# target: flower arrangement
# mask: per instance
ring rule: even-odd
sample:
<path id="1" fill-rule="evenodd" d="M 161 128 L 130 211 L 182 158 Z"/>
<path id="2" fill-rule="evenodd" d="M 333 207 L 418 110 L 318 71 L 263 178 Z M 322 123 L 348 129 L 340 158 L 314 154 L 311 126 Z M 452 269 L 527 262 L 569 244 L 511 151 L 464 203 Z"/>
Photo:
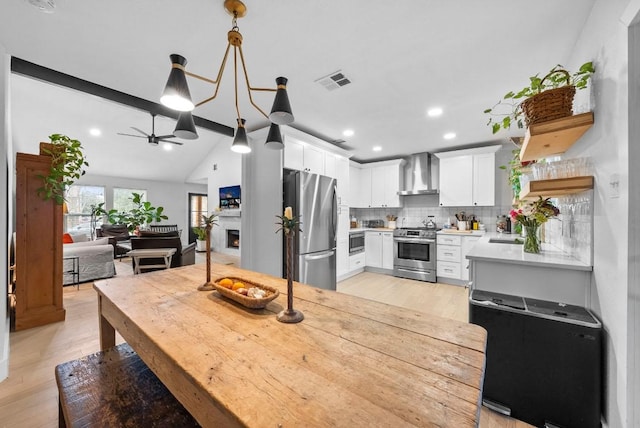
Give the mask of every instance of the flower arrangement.
<path id="1" fill-rule="evenodd" d="M 530 253 L 540 253 L 540 240 L 538 236 L 538 229 L 540 225 L 548 221 L 548 219 L 556 216 L 560 213 L 559 209 L 550 202 L 550 198 L 543 199 L 542 197 L 532 202 L 527 203 L 518 209 L 512 209 L 509 216 L 515 221 L 522 225 L 525 229 L 525 238 L 523 250 Z"/>
<path id="2" fill-rule="evenodd" d="M 559 209 L 550 202 L 550 198 L 543 199 L 541 196 L 539 199 L 529 203 L 527 203 L 518 209 L 512 209 L 510 212 L 510 217 L 525 227 L 539 225 L 548 221 L 549 218 L 557 216 L 560 212 Z"/>

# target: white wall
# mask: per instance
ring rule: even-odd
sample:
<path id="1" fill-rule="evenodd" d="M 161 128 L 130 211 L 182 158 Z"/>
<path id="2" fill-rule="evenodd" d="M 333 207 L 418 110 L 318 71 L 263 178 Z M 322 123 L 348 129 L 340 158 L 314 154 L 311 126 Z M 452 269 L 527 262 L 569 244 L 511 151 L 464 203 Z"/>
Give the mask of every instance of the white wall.
<path id="1" fill-rule="evenodd" d="M 628 358 L 639 358 L 629 353 L 627 342 L 628 328 L 627 293 L 630 285 L 628 281 L 628 262 L 629 190 L 628 94 L 629 90 L 628 76 L 627 29 L 620 19 L 629 0 L 598 0 L 573 51 L 570 62 L 565 65 L 572 71 L 586 61 L 593 60 L 596 68 L 596 73 L 593 79 L 590 100 L 584 100 L 587 91 L 578 91 L 576 105 L 590 104 L 595 116 L 595 124 L 567 153 L 567 157 L 591 156 L 594 161 L 595 171 L 594 209 L 594 268 L 592 280 L 592 307 L 603 323 L 605 332 L 604 419 L 606 427 L 633 427 L 627 418 L 630 411 L 627 393 L 628 372 L 627 368 Z M 619 178 L 620 198 L 613 198 L 609 183 L 615 173 Z"/>
<path id="2" fill-rule="evenodd" d="M 208 179 L 208 204 L 209 212 L 212 212 L 219 207 L 219 188 L 237 185 L 241 185 L 241 177 L 242 159 L 241 155 L 230 150 L 232 142 L 232 138 L 225 138 L 222 142 L 216 145 L 207 158 L 199 167 L 200 170 L 207 171 Z M 231 229 L 240 230 L 242 240 L 241 222 L 239 217 L 229 217 L 219 216 L 218 221 L 218 227 L 212 228 L 212 247 L 214 251 L 232 255 L 241 256 L 242 252 L 242 245 L 240 249 L 227 248 L 226 235 L 226 230 Z M 244 197 L 244 193 L 246 189 L 241 188 L 241 201 Z"/>
<path id="3" fill-rule="evenodd" d="M 2 299 L 0 303 L 0 382 L 8 377 L 9 355 L 9 330 L 10 326 L 5 301 L 7 295 L 8 273 L 8 256 L 7 252 L 13 232 L 12 214 L 13 210 L 13 200 L 12 183 L 14 175 L 13 158 L 9 155 L 12 151 L 10 132 L 9 89 L 10 67 L 10 58 L 6 53 L 4 46 L 0 45 L 0 164 L 2 168 L 0 175 L 0 200 L 4 201 L 4 208 L 0 209 L 0 235 L 0 272 L 2 272 L 0 283 L 0 295 Z"/>
<path id="4" fill-rule="evenodd" d="M 75 183 L 77 184 L 105 186 L 105 206 L 110 210 L 113 206 L 113 187 L 123 188 L 144 189 L 147 191 L 147 199 L 152 205 L 156 207 L 160 206 L 164 207 L 164 213 L 170 218 L 162 222 L 168 224 L 177 224 L 179 229 L 182 229 L 181 237 L 183 242 L 186 242 L 188 238 L 188 193 L 207 193 L 207 186 L 203 184 L 197 184 L 166 182 L 143 180 L 138 180 L 125 178 L 106 176 L 90 175 L 90 168 L 85 175 Z"/>
<path id="5" fill-rule="evenodd" d="M 283 154 L 282 150 L 265 149 L 264 144 L 268 128 L 250 134 L 252 153 L 243 155 L 242 162 L 242 230 L 247 233 L 241 232 L 241 250 L 242 254 L 241 263 L 242 268 L 278 276 L 282 276 L 282 233 L 276 233 L 276 215 L 282 215 L 283 206 L 282 177 Z"/>

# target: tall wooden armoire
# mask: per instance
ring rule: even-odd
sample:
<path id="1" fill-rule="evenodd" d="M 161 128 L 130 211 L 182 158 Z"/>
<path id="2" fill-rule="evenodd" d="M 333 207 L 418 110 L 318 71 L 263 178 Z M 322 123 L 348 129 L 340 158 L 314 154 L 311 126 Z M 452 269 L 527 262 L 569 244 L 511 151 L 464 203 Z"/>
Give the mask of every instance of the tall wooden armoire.
<path id="1" fill-rule="evenodd" d="M 62 271 L 62 238 L 63 216 L 62 206 L 57 204 L 52 200 L 45 201 L 37 194 L 37 189 L 42 187 L 42 180 L 38 175 L 49 175 L 51 157 L 43 154 L 38 155 L 17 153 L 16 162 L 16 252 L 15 331 L 65 320 L 65 311 L 63 304 Z"/>

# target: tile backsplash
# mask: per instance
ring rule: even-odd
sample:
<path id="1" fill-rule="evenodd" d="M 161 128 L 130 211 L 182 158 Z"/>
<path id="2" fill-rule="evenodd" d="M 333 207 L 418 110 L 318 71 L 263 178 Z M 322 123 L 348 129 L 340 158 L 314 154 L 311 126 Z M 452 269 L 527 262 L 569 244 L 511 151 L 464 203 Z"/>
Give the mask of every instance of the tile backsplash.
<path id="1" fill-rule="evenodd" d="M 551 244 L 561 249 L 573 257 L 587 264 L 592 264 L 593 242 L 593 191 L 587 191 L 568 197 L 556 198 L 555 202 L 560 210 L 560 215 L 556 218 L 551 219 L 543 225 L 542 232 L 543 241 Z M 496 220 L 499 215 L 509 215 L 512 206 L 476 207 L 459 207 L 447 208 L 438 206 L 438 195 L 423 195 L 403 198 L 404 208 L 350 208 L 350 217 L 356 216 L 357 221 L 382 220 L 387 224 L 386 215 L 397 215 L 396 227 L 422 227 L 428 216 L 434 216 L 438 228 L 442 228 L 446 220 L 455 221 L 455 213 L 463 211 L 468 215 L 474 214 L 478 220 L 485 225 L 486 231 L 496 231 Z"/>

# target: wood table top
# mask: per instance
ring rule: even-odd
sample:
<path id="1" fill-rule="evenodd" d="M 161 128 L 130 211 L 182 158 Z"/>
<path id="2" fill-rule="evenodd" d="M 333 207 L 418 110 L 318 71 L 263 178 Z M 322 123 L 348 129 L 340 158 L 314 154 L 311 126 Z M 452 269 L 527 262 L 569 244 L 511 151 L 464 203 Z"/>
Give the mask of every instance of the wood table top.
<path id="1" fill-rule="evenodd" d="M 435 426 L 468 427 L 478 425 L 485 360 L 486 331 L 480 327 L 339 293 L 294 283 L 294 307 L 304 313 L 305 319 L 299 324 L 284 324 L 276 321 L 276 314 L 287 306 L 286 280 L 225 265 L 212 264 L 212 280 L 227 276 L 243 278 L 277 288 L 281 294 L 264 309 L 248 309 L 211 291 L 197 291 L 196 287 L 206 281 L 205 265 L 200 264 L 134 276 L 116 277 L 96 282 L 94 286 L 99 295 L 101 315 L 117 330 L 172 392 L 203 426 L 297 427 L 328 426 Z"/>

